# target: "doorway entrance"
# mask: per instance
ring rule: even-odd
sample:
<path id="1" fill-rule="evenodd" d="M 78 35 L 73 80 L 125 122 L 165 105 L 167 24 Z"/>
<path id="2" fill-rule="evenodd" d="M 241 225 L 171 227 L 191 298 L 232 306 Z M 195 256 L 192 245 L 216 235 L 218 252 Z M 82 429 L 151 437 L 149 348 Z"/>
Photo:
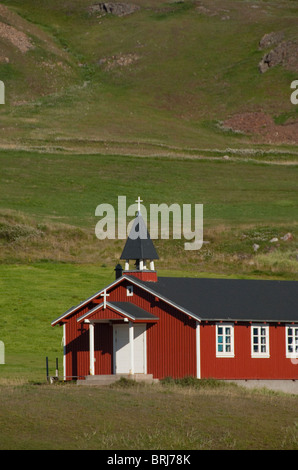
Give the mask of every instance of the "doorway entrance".
<path id="1" fill-rule="evenodd" d="M 129 324 L 114 324 L 113 329 L 114 372 L 116 374 L 130 374 L 141 373 L 146 374 L 146 324 Z"/>

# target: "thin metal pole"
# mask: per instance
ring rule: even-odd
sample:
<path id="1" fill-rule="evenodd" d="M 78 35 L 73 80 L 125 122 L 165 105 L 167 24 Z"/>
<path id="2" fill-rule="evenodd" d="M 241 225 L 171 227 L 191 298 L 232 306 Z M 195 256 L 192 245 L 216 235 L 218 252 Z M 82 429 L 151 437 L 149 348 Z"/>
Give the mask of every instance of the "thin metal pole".
<path id="1" fill-rule="evenodd" d="M 59 375 L 58 366 L 58 358 L 56 358 L 56 375 L 57 379 Z"/>
<path id="2" fill-rule="evenodd" d="M 47 382 L 49 379 L 49 372 L 48 361 L 48 357 L 46 357 L 46 372 Z"/>

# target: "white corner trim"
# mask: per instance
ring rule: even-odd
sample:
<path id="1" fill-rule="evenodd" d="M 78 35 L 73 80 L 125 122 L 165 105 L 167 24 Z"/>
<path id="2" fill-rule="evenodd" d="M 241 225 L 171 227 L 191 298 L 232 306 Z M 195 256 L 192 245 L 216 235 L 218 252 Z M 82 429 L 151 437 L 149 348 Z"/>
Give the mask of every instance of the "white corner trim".
<path id="1" fill-rule="evenodd" d="M 66 380 L 67 373 L 66 372 L 66 325 L 67 324 L 63 323 L 63 379 Z"/>
<path id="2" fill-rule="evenodd" d="M 200 322 L 196 321 L 196 362 L 197 374 L 197 378 L 200 379 L 201 377 L 201 360 L 200 341 Z"/>
<path id="3" fill-rule="evenodd" d="M 133 374 L 134 374 L 134 324 L 131 322 L 129 322 L 129 335 L 130 353 L 130 373 Z"/>
<path id="4" fill-rule="evenodd" d="M 89 346 L 90 364 L 90 375 L 94 375 L 94 352 L 94 324 L 90 322 L 89 327 Z"/>

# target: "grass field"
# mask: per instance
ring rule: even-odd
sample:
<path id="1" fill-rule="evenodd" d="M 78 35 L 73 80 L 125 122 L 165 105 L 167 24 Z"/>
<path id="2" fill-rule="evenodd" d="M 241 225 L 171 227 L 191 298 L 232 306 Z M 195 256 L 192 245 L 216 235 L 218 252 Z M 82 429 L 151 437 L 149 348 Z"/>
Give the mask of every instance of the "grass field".
<path id="1" fill-rule="evenodd" d="M 134 385 L 123 381 L 110 388 L 79 387 L 74 384 L 47 384 L 45 358 L 49 357 L 49 374 L 55 375 L 55 359 L 59 359 L 59 372 L 62 373 L 62 328 L 52 328 L 49 323 L 71 305 L 75 304 L 113 279 L 115 273 L 109 268 L 89 265 L 47 262 L 49 263 L 2 264 L 1 269 L 1 305 L 1 336 L 6 348 L 6 365 L 0 365 L 0 449 L 13 450 L 63 449 L 76 450 L 143 450 L 221 450 L 251 449 L 262 450 L 298 450 L 297 396 L 261 390 L 248 390 L 210 380 L 201 381 L 198 385 L 194 380 L 185 380 L 175 385 L 172 381 L 151 385 Z M 170 272 L 161 271 L 160 275 L 185 275 L 185 272 Z M 139 418 L 135 427 L 135 416 Z"/>
<path id="2" fill-rule="evenodd" d="M 229 385 L 219 385 L 213 381 L 202 382 L 199 387 L 188 385 L 130 385 L 124 382 L 107 389 L 86 387 L 33 384 L 27 385 L 0 385 L 1 400 L 0 407 L 0 449 L 22 450 L 174 450 L 297 450 L 298 442 L 297 416 L 294 411 L 297 403 L 297 397 L 262 391 L 250 391 Z"/>

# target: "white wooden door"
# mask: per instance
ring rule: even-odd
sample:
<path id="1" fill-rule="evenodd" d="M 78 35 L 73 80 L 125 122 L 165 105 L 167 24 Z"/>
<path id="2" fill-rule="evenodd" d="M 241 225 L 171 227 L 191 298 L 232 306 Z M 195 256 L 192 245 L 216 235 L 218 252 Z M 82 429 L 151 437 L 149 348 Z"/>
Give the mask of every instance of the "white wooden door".
<path id="1" fill-rule="evenodd" d="M 114 373 L 121 374 L 127 374 L 133 371 L 133 373 L 146 373 L 146 324 L 133 325 L 134 333 L 133 349 L 131 346 L 129 339 L 129 324 L 113 325 L 114 349 Z M 133 357 L 133 362 L 131 359 L 131 351 L 134 350 Z"/>
<path id="2" fill-rule="evenodd" d="M 134 373 L 146 373 L 146 324 L 139 324 L 134 326 Z"/>
<path id="3" fill-rule="evenodd" d="M 114 373 L 129 373 L 131 368 L 130 350 L 129 337 L 129 328 L 127 324 L 123 325 L 114 325 Z"/>

